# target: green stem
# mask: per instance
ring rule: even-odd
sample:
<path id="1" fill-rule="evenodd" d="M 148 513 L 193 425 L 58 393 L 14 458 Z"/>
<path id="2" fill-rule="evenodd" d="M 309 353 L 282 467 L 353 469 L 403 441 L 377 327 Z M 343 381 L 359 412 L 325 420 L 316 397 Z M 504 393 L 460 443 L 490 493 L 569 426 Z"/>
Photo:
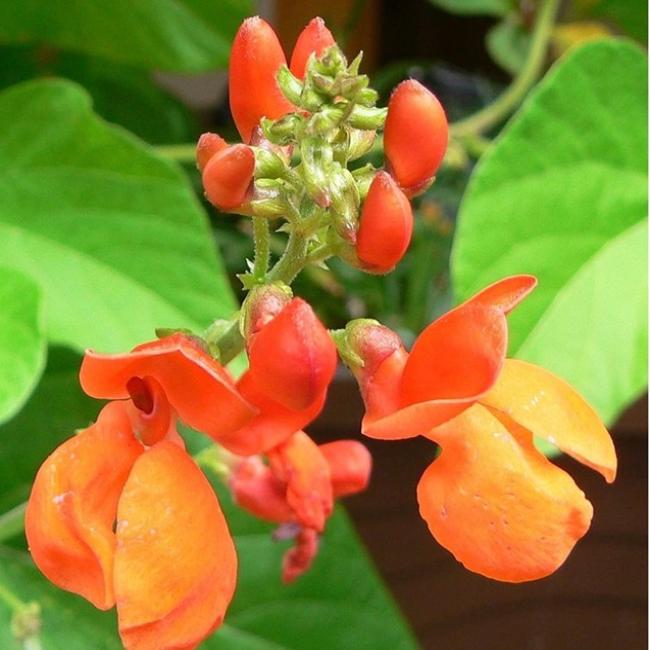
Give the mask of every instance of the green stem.
<path id="1" fill-rule="evenodd" d="M 220 355 L 220 362 L 225 366 L 244 350 L 245 344 L 239 328 L 239 319 L 237 319 L 230 327 L 218 340 L 218 344 Z"/>
<path id="2" fill-rule="evenodd" d="M 196 158 L 196 144 L 192 143 L 187 144 L 167 145 L 158 145 L 153 148 L 161 155 L 172 159 L 179 163 L 194 163 Z"/>
<path id="3" fill-rule="evenodd" d="M 267 218 L 254 216 L 252 219 L 253 223 L 253 228 L 255 252 L 253 275 L 256 279 L 264 280 L 269 267 L 270 259 L 270 232 Z"/>
<path id="4" fill-rule="evenodd" d="M 17 535 L 23 531 L 24 525 L 24 517 L 27 504 L 23 503 L 0 515 L 0 543 Z"/>
<path id="5" fill-rule="evenodd" d="M 290 234 L 287 246 L 281 258 L 269 273 L 267 277 L 269 282 L 274 281 L 280 281 L 290 285 L 292 282 L 305 265 L 307 257 L 307 249 L 308 245 L 307 238 L 297 229 L 293 229 Z"/>
<path id="6" fill-rule="evenodd" d="M 548 44 L 554 24 L 560 0 L 543 0 L 538 11 L 532 35 L 531 44 L 526 62 L 509 87 L 492 103 L 470 116 L 456 123 L 451 125 L 451 134 L 457 137 L 473 134 L 479 134 L 488 130 L 497 125 L 510 115 L 523 99 L 542 73 L 544 66 Z"/>

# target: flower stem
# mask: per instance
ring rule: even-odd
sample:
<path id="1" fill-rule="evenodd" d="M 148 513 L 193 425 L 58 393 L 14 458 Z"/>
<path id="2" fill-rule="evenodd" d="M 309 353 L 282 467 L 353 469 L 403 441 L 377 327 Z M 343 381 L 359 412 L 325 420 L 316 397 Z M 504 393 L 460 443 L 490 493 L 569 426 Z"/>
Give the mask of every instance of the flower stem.
<path id="1" fill-rule="evenodd" d="M 0 515 L 0 543 L 21 533 L 24 527 L 24 517 L 27 504 L 26 502 L 20 504 L 8 511 Z"/>
<path id="2" fill-rule="evenodd" d="M 543 0 L 540 5 L 533 30 L 531 43 L 526 62 L 509 87 L 493 102 L 472 115 L 451 125 L 451 134 L 457 137 L 482 133 L 497 125 L 509 116 L 521 102 L 542 73 L 545 61 L 549 41 L 557 13 L 560 0 Z"/>
<path id="3" fill-rule="evenodd" d="M 256 279 L 263 281 L 268 271 L 270 259 L 270 232 L 267 218 L 254 216 L 252 219 L 254 239 L 255 253 L 253 275 Z"/>
<path id="4" fill-rule="evenodd" d="M 194 163 L 196 158 L 196 143 L 182 143 L 184 144 L 166 145 L 158 145 L 154 147 L 157 153 L 163 156 L 171 159 L 179 163 Z"/>
<path id="5" fill-rule="evenodd" d="M 290 285 L 302 269 L 307 261 L 307 251 L 308 245 L 307 238 L 301 233 L 299 229 L 293 228 L 289 236 L 287 246 L 282 256 L 275 266 L 268 272 L 268 281 L 280 281 Z"/>

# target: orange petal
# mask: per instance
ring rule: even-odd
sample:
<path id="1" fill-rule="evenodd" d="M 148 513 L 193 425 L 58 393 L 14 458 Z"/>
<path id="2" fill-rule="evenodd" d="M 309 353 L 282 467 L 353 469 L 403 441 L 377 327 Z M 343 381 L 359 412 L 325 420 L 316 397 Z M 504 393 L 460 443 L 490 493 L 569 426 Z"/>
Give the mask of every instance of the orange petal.
<path id="1" fill-rule="evenodd" d="M 25 520 L 25 531 L 34 562 L 51 581 L 61 588 L 81 595 L 100 609 L 108 609 L 114 605 L 113 584 L 113 561 L 115 542 L 113 530 L 119 497 L 133 464 L 143 449 L 133 435 L 124 403 L 114 402 L 104 408 L 95 424 L 62 444 L 47 458 L 37 473 L 27 508 Z"/>
<path id="2" fill-rule="evenodd" d="M 258 409 L 258 414 L 250 421 L 239 429 L 219 439 L 220 444 L 233 453 L 242 456 L 248 456 L 263 453 L 283 442 L 296 431 L 301 429 L 316 418 L 322 409 L 327 394 L 323 391 L 316 401 L 303 410 L 294 410 L 286 407 L 268 397 L 265 393 L 261 391 L 252 379 L 250 371 L 246 371 L 239 380 L 237 387 L 243 397 Z"/>
<path id="3" fill-rule="evenodd" d="M 467 568 L 490 578 L 512 582 L 519 582 L 541 578 L 555 571 L 565 560 L 575 544 L 588 531 L 593 511 L 590 504 L 568 474 L 551 463 L 533 447 L 532 434 L 514 423 L 501 421 L 483 406 L 476 405 L 432 432 L 430 437 L 442 445 L 442 453 L 425 472 L 419 483 L 417 492 L 421 515 L 426 521 L 433 536 Z"/>
<path id="4" fill-rule="evenodd" d="M 281 445 L 269 452 L 271 467 L 276 476 L 287 483 L 287 502 L 295 513 L 297 521 L 304 526 L 322 532 L 333 507 L 333 494 L 329 466 L 325 458 L 314 441 L 302 431 L 298 431 Z"/>
<path id="5" fill-rule="evenodd" d="M 568 383 L 541 367 L 521 361 L 508 359 L 505 363 L 503 370 L 494 388 L 481 399 L 481 403 L 502 412 L 535 435 L 541 437 L 582 463 L 598 471 L 611 483 L 616 478 L 617 460 L 612 439 L 598 416 L 590 406 Z"/>
<path id="6" fill-rule="evenodd" d="M 180 333 L 136 347 L 131 353 L 110 355 L 99 354 L 90 350 L 86 351 L 80 372 L 80 380 L 83 390 L 93 398 L 120 399 L 130 397 L 127 385 L 132 377 L 152 377 L 159 383 L 181 420 L 191 427 L 216 439 L 238 429 L 253 417 L 256 411 L 237 391 L 234 382 L 226 370 L 191 338 Z"/>
<path id="7" fill-rule="evenodd" d="M 261 391 L 287 408 L 298 410 L 307 408 L 322 395 L 333 378 L 337 361 L 336 347 L 327 330 L 318 319 L 309 305 L 299 298 L 295 298 L 252 337 L 248 345 L 250 376 Z"/>
<path id="8" fill-rule="evenodd" d="M 497 307 L 507 314 L 513 309 L 526 297 L 532 292 L 537 285 L 537 280 L 535 276 L 529 275 L 517 275 L 505 278 L 490 285 L 469 299 L 465 304 L 469 303 L 480 304 Z"/>
<path id="9" fill-rule="evenodd" d="M 175 429 L 175 416 L 160 384 L 154 379 L 150 377 L 132 377 L 127 383 L 127 389 L 132 398 L 128 406 L 134 432 L 145 445 L 150 446 L 166 437 L 171 429 Z"/>
<path id="10" fill-rule="evenodd" d="M 293 582 L 310 568 L 318 551 L 319 541 L 318 533 L 311 529 L 302 529 L 296 537 L 295 545 L 287 551 L 283 559 L 282 574 L 282 580 L 286 585 Z"/>
<path id="11" fill-rule="evenodd" d="M 507 347 L 507 324 L 503 312 L 495 307 L 469 303 L 461 306 L 449 312 L 428 326 L 417 338 L 405 366 L 401 386 L 403 405 L 407 405 L 434 400 L 466 400 L 471 403 L 493 386 L 503 365 Z"/>
<path id="12" fill-rule="evenodd" d="M 326 460 L 329 467 L 334 498 L 353 494 L 362 491 L 367 487 L 370 477 L 372 466 L 372 456 L 366 447 L 361 443 L 355 440 L 340 440 L 320 445 L 319 450 Z"/>
<path id="13" fill-rule="evenodd" d="M 234 469 L 229 478 L 229 486 L 236 504 L 257 517 L 269 521 L 279 523 L 292 521 L 292 511 L 286 500 L 286 485 L 275 476 L 268 465 L 264 464 L 258 455 L 241 460 Z"/>
<path id="14" fill-rule="evenodd" d="M 318 57 L 328 48 L 336 43 L 334 38 L 321 17 L 314 17 L 303 30 L 297 40 L 291 58 L 290 69 L 294 76 L 300 79 L 304 77 L 306 65 L 310 55 L 313 53 Z"/>
<path id="15" fill-rule="evenodd" d="M 114 583 L 120 634 L 127 650 L 168 650 L 194 647 L 220 625 L 234 593 L 237 569 L 237 559 L 232 539 L 213 489 L 191 458 L 171 441 L 162 441 L 142 454 L 134 465 L 119 502 L 117 518 Z"/>
<path id="16" fill-rule="evenodd" d="M 267 22 L 257 16 L 246 19 L 239 28 L 232 45 L 229 64 L 229 97 L 232 116 L 243 141 L 249 143 L 253 131 L 263 117 L 276 119 L 296 108 L 285 98 L 276 82 L 276 76 L 281 66 L 286 64 L 286 59 L 276 34 Z"/>

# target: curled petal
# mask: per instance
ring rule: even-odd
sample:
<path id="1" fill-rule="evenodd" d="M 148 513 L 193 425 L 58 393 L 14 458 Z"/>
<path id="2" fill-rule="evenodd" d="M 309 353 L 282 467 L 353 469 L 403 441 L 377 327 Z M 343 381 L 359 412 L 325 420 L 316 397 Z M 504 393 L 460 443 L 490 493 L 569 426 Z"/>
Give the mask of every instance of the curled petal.
<path id="1" fill-rule="evenodd" d="M 316 418 L 322 409 L 326 398 L 324 390 L 319 397 L 305 409 L 299 410 L 291 409 L 268 397 L 266 393 L 261 391 L 248 370 L 240 379 L 237 385 L 239 392 L 248 402 L 256 407 L 258 411 L 256 416 L 239 429 L 219 438 L 220 444 L 233 453 L 242 456 L 247 456 L 264 453 L 284 441 L 296 431 L 301 429 Z"/>
<path id="2" fill-rule="evenodd" d="M 298 410 L 305 409 L 320 398 L 333 378 L 337 361 L 336 347 L 327 330 L 318 319 L 309 305 L 299 298 L 294 298 L 278 314 L 250 339 L 248 346 L 250 370 L 250 376 L 261 391 L 287 408 Z"/>
<path id="3" fill-rule="evenodd" d="M 294 546 L 287 551 L 283 559 L 282 576 L 282 580 L 286 585 L 293 582 L 310 568 L 318 551 L 319 541 L 318 534 L 312 529 L 302 529 L 296 537 Z"/>
<path id="4" fill-rule="evenodd" d="M 233 210 L 247 203 L 251 192 L 255 168 L 255 156 L 252 149 L 248 146 L 243 144 L 237 144 L 226 147 L 211 157 L 204 169 L 202 175 L 202 181 L 206 198 L 215 206 L 224 211 Z"/>
<path id="5" fill-rule="evenodd" d="M 62 444 L 47 458 L 37 473 L 27 508 L 25 519 L 25 531 L 34 562 L 51 581 L 61 588 L 81 595 L 100 609 L 108 609 L 114 605 L 113 584 L 113 563 L 115 544 L 113 529 L 120 495 L 133 464 L 144 449 L 134 437 L 125 404 L 114 402 L 104 408 L 95 424 Z"/>
<path id="6" fill-rule="evenodd" d="M 366 489 L 369 481 L 372 468 L 372 456 L 366 447 L 361 443 L 355 440 L 340 440 L 318 446 L 320 451 L 325 458 L 329 466 L 332 487 L 334 498 L 350 495 Z"/>
<path id="7" fill-rule="evenodd" d="M 150 446 L 170 435 L 170 430 L 175 430 L 175 416 L 168 401 L 163 389 L 157 381 L 150 377 L 132 377 L 127 383 L 127 389 L 131 397 L 131 402 L 128 407 L 134 432 L 145 445 Z"/>
<path id="8" fill-rule="evenodd" d="M 536 435 L 546 440 L 577 460 L 601 473 L 608 482 L 613 482 L 616 476 L 617 460 L 612 439 L 598 416 L 586 401 L 566 382 L 541 367 L 521 361 L 508 359 L 505 363 L 503 370 L 494 388 L 481 399 L 482 403 L 505 414 L 510 418 Z"/>
<path id="9" fill-rule="evenodd" d="M 309 56 L 313 53 L 318 57 L 328 48 L 336 43 L 334 38 L 321 17 L 314 17 L 303 30 L 299 36 L 294 47 L 289 67 L 294 76 L 300 79 L 304 77 L 306 67 Z"/>
<path id="10" fill-rule="evenodd" d="M 286 485 L 275 476 L 268 465 L 264 464 L 259 456 L 243 459 L 234 469 L 229 478 L 229 486 L 236 504 L 257 517 L 271 522 L 282 523 L 291 521 L 293 513 L 286 499 Z"/>
<path id="11" fill-rule="evenodd" d="M 428 326 L 418 337 L 407 360 L 402 378 L 401 389 L 403 404 L 407 405 L 434 400 L 465 400 L 470 404 L 493 386 L 503 365 L 507 347 L 507 322 L 501 309 L 480 304 L 469 303 L 452 310 Z"/>
<path id="12" fill-rule="evenodd" d="M 232 45 L 229 66 L 229 94 L 231 113 L 243 141 L 249 143 L 254 129 L 259 123 L 262 117 L 276 119 L 296 108 L 282 95 L 275 78 L 281 66 L 286 64 L 286 59 L 276 34 L 268 23 L 256 16 L 246 19 L 239 28 Z"/>
<path id="13" fill-rule="evenodd" d="M 393 269 L 402 258 L 409 247 L 413 229 L 413 215 L 409 201 L 389 174 L 381 171 L 375 175 L 362 208 L 356 246 L 357 255 L 363 267 L 372 272 L 379 273 L 386 273 Z"/>
<path id="14" fill-rule="evenodd" d="M 235 589 L 237 566 L 235 550 L 225 519 L 210 484 L 189 456 L 171 441 L 162 441 L 142 454 L 134 465 L 119 502 L 117 518 L 114 583 L 120 635 L 127 650 L 168 650 L 194 647 L 221 624 Z"/>
<path id="15" fill-rule="evenodd" d="M 214 155 L 227 147 L 227 142 L 217 134 L 206 132 L 200 136 L 197 144 L 196 155 L 198 169 L 202 172 L 209 161 Z"/>
<path id="16" fill-rule="evenodd" d="M 506 314 L 513 309 L 537 287 L 537 280 L 535 276 L 529 275 L 516 275 L 507 277 L 490 285 L 472 297 L 466 302 L 473 303 L 478 303 L 499 308 Z"/>
<path id="17" fill-rule="evenodd" d="M 408 80 L 399 84 L 393 92 L 389 101 L 384 133 L 385 151 L 391 173 L 404 191 L 410 196 L 421 192 L 429 185 L 443 158 L 447 147 L 448 133 L 447 119 L 440 103 L 434 95 L 420 83 L 414 80 Z"/>
<path id="18" fill-rule="evenodd" d="M 269 457 L 272 469 L 278 478 L 285 481 L 287 485 L 287 501 L 295 514 L 298 523 L 308 528 L 312 528 L 321 533 L 333 507 L 333 496 L 331 478 L 328 462 L 312 439 L 302 431 L 298 431 L 285 442 L 270 452 Z"/>
<path id="19" fill-rule="evenodd" d="M 481 405 L 476 405 L 432 432 L 430 436 L 442 445 L 442 453 L 425 472 L 419 483 L 417 492 L 421 515 L 426 521 L 433 536 L 467 568 L 490 578 L 511 582 L 533 580 L 549 575 L 563 563 L 575 544 L 588 530 L 592 516 L 592 507 L 568 474 L 548 461 L 532 444 L 532 434 L 514 423 L 503 421 Z"/>
<path id="20" fill-rule="evenodd" d="M 130 354 L 103 355 L 89 350 L 85 354 L 80 373 L 80 382 L 85 392 L 92 397 L 107 399 L 122 399 L 130 397 L 127 384 L 132 377 L 151 377 L 159 383 L 180 419 L 188 425 L 218 440 L 222 435 L 226 435 L 240 428 L 254 416 L 256 411 L 238 392 L 232 379 L 226 370 L 191 338 L 180 333 L 136 347 Z"/>

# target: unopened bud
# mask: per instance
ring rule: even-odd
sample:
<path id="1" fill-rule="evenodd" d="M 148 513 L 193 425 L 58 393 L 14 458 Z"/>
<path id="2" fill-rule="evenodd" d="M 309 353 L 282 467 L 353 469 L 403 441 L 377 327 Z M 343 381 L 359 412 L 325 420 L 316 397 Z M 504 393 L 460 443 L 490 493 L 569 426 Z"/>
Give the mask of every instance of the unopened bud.
<path id="1" fill-rule="evenodd" d="M 305 72 L 310 55 L 314 54 L 317 59 L 329 46 L 335 45 L 335 41 L 331 33 L 325 24 L 322 18 L 316 17 L 310 21 L 300 34 L 295 44 L 290 63 L 290 70 L 299 80 L 305 76 Z"/>
<path id="2" fill-rule="evenodd" d="M 348 123 L 354 128 L 366 130 L 378 130 L 383 128 L 387 113 L 387 108 L 378 108 L 356 105 L 353 109 L 348 119 Z"/>
<path id="3" fill-rule="evenodd" d="M 328 179 L 329 171 L 333 163 L 333 152 L 330 146 L 315 138 L 304 138 L 301 144 L 301 152 L 303 175 L 307 192 L 314 202 L 322 208 L 328 208 L 331 202 Z"/>
<path id="4" fill-rule="evenodd" d="M 229 146 L 216 154 L 210 159 L 203 171 L 202 179 L 206 197 L 212 204 L 222 210 L 232 210 L 241 206 L 247 201 L 251 190 L 255 168 L 255 156 L 251 148 L 243 144 Z"/>
<path id="5" fill-rule="evenodd" d="M 278 315 L 291 300 L 293 296 L 291 288 L 280 281 L 268 284 L 254 286 L 247 295 L 241 310 L 240 321 L 240 330 L 243 337 L 247 341 Z"/>
<path id="6" fill-rule="evenodd" d="M 294 76 L 286 65 L 282 65 L 279 69 L 277 75 L 277 82 L 285 97 L 296 106 L 299 106 L 301 102 L 301 95 L 303 90 L 303 86 L 299 79 Z"/>
<path id="7" fill-rule="evenodd" d="M 331 199 L 333 224 L 338 235 L 345 241 L 352 244 L 356 241 L 356 233 L 360 201 L 358 189 L 352 174 L 338 163 L 334 163 L 328 176 Z"/>
<path id="8" fill-rule="evenodd" d="M 413 229 L 413 215 L 409 201 L 388 173 L 381 171 L 374 176 L 362 209 L 357 237 L 357 255 L 363 267 L 372 273 L 386 273 L 393 269 L 402 258 L 409 246 Z"/>
<path id="9" fill-rule="evenodd" d="M 355 160 L 366 154 L 371 149 L 376 137 L 376 131 L 372 130 L 349 129 L 348 161 Z"/>
<path id="10" fill-rule="evenodd" d="M 254 147 L 255 159 L 255 175 L 256 179 L 273 179 L 283 177 L 287 172 L 287 168 L 285 162 L 274 152 L 267 149 Z"/>
<path id="11" fill-rule="evenodd" d="M 385 153 L 390 172 L 403 190 L 409 197 L 421 192 L 431 183 L 435 174 L 443 159 L 447 147 L 448 135 L 447 119 L 440 103 L 434 95 L 420 83 L 413 79 L 400 83 L 393 92 L 389 102 L 384 134 Z"/>
<path id="12" fill-rule="evenodd" d="M 197 144 L 196 153 L 197 167 L 202 172 L 210 159 L 217 153 L 228 146 L 226 141 L 218 135 L 213 133 L 208 132 L 201 135 Z"/>

